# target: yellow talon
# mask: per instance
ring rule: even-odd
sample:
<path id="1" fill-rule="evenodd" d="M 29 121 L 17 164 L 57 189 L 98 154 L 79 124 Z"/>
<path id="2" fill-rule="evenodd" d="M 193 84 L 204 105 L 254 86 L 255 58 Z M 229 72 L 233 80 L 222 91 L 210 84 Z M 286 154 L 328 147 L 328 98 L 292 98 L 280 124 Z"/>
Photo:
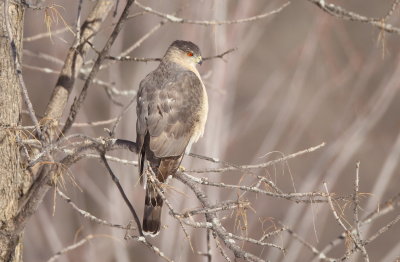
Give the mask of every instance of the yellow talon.
<path id="1" fill-rule="evenodd" d="M 180 172 L 184 172 L 187 170 L 182 166 L 180 165 L 178 169 Z"/>

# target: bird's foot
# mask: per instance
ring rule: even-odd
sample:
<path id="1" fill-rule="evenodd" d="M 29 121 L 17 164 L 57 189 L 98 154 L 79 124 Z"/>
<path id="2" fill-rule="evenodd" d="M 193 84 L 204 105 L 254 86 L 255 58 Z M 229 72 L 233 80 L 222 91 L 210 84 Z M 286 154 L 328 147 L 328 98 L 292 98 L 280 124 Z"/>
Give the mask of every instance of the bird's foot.
<path id="1" fill-rule="evenodd" d="M 186 170 L 185 167 L 184 167 L 180 165 L 178 169 L 178 171 L 183 172 L 187 171 Z"/>

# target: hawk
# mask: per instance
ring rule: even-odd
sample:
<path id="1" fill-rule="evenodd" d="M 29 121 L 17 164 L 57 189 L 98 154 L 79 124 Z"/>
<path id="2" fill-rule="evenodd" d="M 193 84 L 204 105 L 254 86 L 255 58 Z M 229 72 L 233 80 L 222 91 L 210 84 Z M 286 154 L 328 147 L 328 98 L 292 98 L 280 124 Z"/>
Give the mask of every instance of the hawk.
<path id="1" fill-rule="evenodd" d="M 143 232 L 147 235 L 155 236 L 159 233 L 163 201 L 153 185 L 146 180 L 146 169 L 150 167 L 160 182 L 164 182 L 169 176 L 173 176 L 178 169 L 185 153 L 189 152 L 192 145 L 203 135 L 208 111 L 208 101 L 205 87 L 195 66 L 202 63 L 200 49 L 193 42 L 177 40 L 170 45 L 157 68 L 146 76 L 141 82 L 137 96 L 137 122 L 136 126 L 137 134 L 137 148 L 140 178 L 146 190 L 143 220 Z"/>

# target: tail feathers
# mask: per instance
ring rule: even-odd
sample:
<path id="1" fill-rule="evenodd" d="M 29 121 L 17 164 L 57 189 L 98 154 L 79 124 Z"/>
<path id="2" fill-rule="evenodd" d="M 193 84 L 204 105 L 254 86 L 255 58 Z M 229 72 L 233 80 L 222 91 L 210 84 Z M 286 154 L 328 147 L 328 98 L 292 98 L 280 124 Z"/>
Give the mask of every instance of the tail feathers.
<path id="1" fill-rule="evenodd" d="M 146 193 L 144 210 L 143 221 L 143 231 L 145 235 L 149 235 L 153 237 L 159 233 L 161 224 L 161 217 L 163 201 L 161 197 L 158 194 L 155 189 L 148 185 L 146 189 Z"/>

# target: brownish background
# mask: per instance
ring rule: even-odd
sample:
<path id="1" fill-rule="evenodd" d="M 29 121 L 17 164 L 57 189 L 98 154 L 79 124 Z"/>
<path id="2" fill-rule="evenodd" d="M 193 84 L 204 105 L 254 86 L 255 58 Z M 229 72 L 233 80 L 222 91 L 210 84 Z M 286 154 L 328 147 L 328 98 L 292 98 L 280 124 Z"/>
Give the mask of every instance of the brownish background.
<path id="1" fill-rule="evenodd" d="M 372 211 L 383 201 L 399 192 L 400 180 L 398 162 L 400 150 L 399 133 L 400 94 L 400 69 L 399 62 L 400 36 L 383 33 L 367 24 L 340 20 L 325 13 L 306 0 L 296 0 L 280 13 L 251 23 L 215 26 L 187 25 L 167 23 L 129 55 L 139 57 L 160 57 L 174 39 L 191 40 L 199 45 L 204 56 L 214 55 L 236 46 L 238 50 L 226 56 L 225 61 L 218 59 L 206 62 L 199 68 L 208 91 L 210 110 L 204 138 L 193 148 L 193 152 L 222 159 L 236 164 L 259 163 L 326 142 L 325 148 L 259 172 L 271 177 L 286 192 L 293 192 L 292 177 L 296 192 L 323 191 L 322 182 L 326 181 L 331 192 L 352 194 L 356 162 L 360 160 L 360 191 L 368 193 L 362 200 L 361 218 Z M 97 236 L 87 244 L 61 257 L 58 261 L 158 261 L 157 256 L 140 244 L 123 239 L 125 232 L 91 223 L 81 217 L 59 198 L 54 203 L 54 193 L 50 191 L 39 211 L 29 223 L 25 236 L 25 261 L 45 261 L 56 252 L 89 234 Z M 242 198 L 253 201 L 252 210 L 247 210 L 248 236 L 260 237 L 262 229 L 269 230 L 280 221 L 289 226 L 315 246 L 322 248 L 342 232 L 326 204 L 305 205 L 247 193 Z M 113 223 L 125 224 L 132 219 L 118 192 L 98 160 L 83 160 L 66 174 L 64 191 L 82 208 Z M 200 20 L 229 20 L 253 16 L 279 7 L 284 1 L 239 1 L 235 0 L 169 1 L 143 1 L 143 3 L 163 12 L 173 13 L 180 9 L 178 16 Z M 167 227 L 153 242 L 169 257 L 177 261 L 206 261 L 204 257 L 197 255 L 195 251 L 205 251 L 205 232 L 198 230 L 191 231 L 194 253 L 178 226 L 164 209 L 163 222 Z M 157 63 L 117 62 L 110 69 L 101 71 L 98 78 L 115 84 L 119 90 L 136 90 L 141 79 L 156 67 Z M 111 103 L 102 87 L 93 85 L 77 122 L 104 120 L 118 115 L 122 108 Z M 58 76 L 24 68 L 24 77 L 37 115 L 42 115 Z M 260 249 L 246 244 L 248 250 L 271 261 L 311 261 L 312 253 L 285 234 L 270 241 L 288 248 L 285 255 L 271 248 Z M 147 14 L 128 21 L 112 49 L 112 55 L 117 55 L 135 42 L 161 21 L 159 17 Z M 400 256 L 400 226 L 396 225 L 366 248 L 372 261 L 393 261 Z M 138 184 L 136 166 L 112 163 L 112 167 L 141 216 L 144 192 Z M 63 60 L 74 36 L 67 32 L 57 36 L 24 43 L 24 48 L 34 52 L 43 52 Z M 371 17 L 383 17 L 390 8 L 392 1 L 353 0 L 333 2 L 346 8 Z M 25 19 L 25 38 L 45 31 L 44 11 L 28 10 Z M 180 183 L 172 182 L 179 189 L 168 191 L 168 196 L 178 210 L 199 205 Z M 124 117 L 117 130 L 117 137 L 135 140 L 135 104 Z M 58 10 L 68 24 L 74 27 L 78 1 L 52 1 L 60 6 Z M 23 63 L 58 70 L 61 66 L 25 54 Z M 236 192 L 206 189 L 212 201 L 237 198 Z M 109 17 L 106 26 L 94 44 L 97 49 L 101 49 L 117 18 Z M 377 221 L 369 228 L 362 228 L 363 235 L 369 236 L 397 215 L 398 211 Z M 205 175 L 211 179 L 238 184 L 241 175 L 235 173 Z M 82 133 L 92 136 L 106 136 L 103 128 L 107 126 L 92 128 L 73 128 L 69 133 Z M 184 164 L 187 169 L 194 167 L 211 167 L 215 165 L 187 157 Z M 120 151 L 112 154 L 125 159 L 136 160 L 136 156 L 129 152 Z M 232 230 L 236 214 L 224 213 L 227 217 L 225 223 Z M 352 224 L 352 208 L 349 204 L 344 211 L 348 222 Z M 84 0 L 83 20 L 94 3 Z M 345 253 L 342 245 L 328 255 L 339 257 Z M 223 261 L 213 242 L 213 261 Z M 395 25 L 400 23 L 397 10 L 389 21 Z M 52 25 L 52 29 L 63 28 L 62 20 Z M 117 97 L 125 105 L 131 97 Z M 72 184 L 71 175 L 82 190 Z M 81 80 L 74 90 L 81 90 Z M 118 12 L 122 9 L 125 1 L 121 1 Z M 140 10 L 136 7 L 131 10 L 132 14 Z M 241 183 L 249 183 L 251 178 L 247 178 Z"/>

